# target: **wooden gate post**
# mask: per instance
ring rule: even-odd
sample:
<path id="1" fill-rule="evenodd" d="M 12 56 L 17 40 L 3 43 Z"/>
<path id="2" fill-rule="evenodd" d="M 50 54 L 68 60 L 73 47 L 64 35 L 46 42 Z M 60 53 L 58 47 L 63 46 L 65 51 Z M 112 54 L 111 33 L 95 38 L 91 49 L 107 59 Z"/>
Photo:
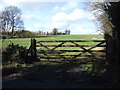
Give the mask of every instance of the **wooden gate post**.
<path id="1" fill-rule="evenodd" d="M 33 56 L 33 39 L 31 39 L 31 56 Z"/>
<path id="2" fill-rule="evenodd" d="M 36 40 L 35 39 L 31 39 L 31 56 L 36 58 Z"/>
<path id="3" fill-rule="evenodd" d="M 36 41 L 37 40 L 33 39 L 33 46 L 34 56 L 36 59 L 36 50 L 37 52 L 36 47 Z"/>

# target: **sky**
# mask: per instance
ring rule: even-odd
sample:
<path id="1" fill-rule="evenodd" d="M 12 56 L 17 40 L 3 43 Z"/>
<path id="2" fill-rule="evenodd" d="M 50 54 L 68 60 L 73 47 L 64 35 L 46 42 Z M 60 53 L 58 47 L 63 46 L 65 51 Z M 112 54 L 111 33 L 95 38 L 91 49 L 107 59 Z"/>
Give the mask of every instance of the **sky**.
<path id="1" fill-rule="evenodd" d="M 49 0 L 0 0 L 0 11 L 1 11 L 7 6 L 12 5 L 16 6 L 21 9 L 22 13 L 22 15 L 21 17 L 24 23 L 25 30 L 29 30 L 35 32 L 42 31 L 47 32 L 52 32 L 53 28 L 58 28 L 58 31 L 63 32 L 66 30 L 66 29 L 71 31 L 71 34 L 97 34 L 101 33 L 97 30 L 99 30 L 99 26 L 95 23 L 96 19 L 93 12 L 88 10 L 88 3 L 90 2 L 84 2 L 68 0 L 61 1 L 57 0 L 56 1 L 52 0 L 48 1 Z"/>

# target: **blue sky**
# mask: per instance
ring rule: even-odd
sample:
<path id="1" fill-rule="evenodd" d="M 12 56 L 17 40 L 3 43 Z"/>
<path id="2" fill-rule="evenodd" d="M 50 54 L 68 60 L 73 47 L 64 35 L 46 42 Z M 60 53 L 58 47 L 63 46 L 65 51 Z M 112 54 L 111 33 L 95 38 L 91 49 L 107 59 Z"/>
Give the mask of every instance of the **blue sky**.
<path id="1" fill-rule="evenodd" d="M 9 5 L 13 5 L 19 7 L 21 9 L 22 13 L 22 18 L 24 22 L 25 29 L 28 30 L 36 32 L 37 31 L 42 30 L 40 31 L 45 31 L 52 32 L 53 27 L 54 28 L 58 28 L 59 31 L 63 32 L 67 29 L 71 30 L 71 34 L 99 34 L 98 30 L 99 30 L 98 26 L 95 23 L 96 19 L 94 15 L 91 11 L 87 10 L 87 3 L 89 2 L 80 2 L 70 1 L 70 0 L 66 2 L 56 2 L 52 1 L 48 2 L 48 1 L 46 2 L 38 0 L 37 1 L 35 0 L 31 1 L 33 0 L 1 0 L 0 3 L 0 10 L 1 10 L 5 9 L 3 8 Z"/>

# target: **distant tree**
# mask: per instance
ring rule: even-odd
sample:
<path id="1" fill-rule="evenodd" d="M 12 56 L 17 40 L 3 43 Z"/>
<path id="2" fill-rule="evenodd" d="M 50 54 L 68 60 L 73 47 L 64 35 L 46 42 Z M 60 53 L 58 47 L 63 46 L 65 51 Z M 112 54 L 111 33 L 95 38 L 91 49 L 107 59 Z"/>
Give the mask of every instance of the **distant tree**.
<path id="1" fill-rule="evenodd" d="M 42 32 L 42 31 L 38 31 L 39 33 L 40 36 Z"/>
<path id="2" fill-rule="evenodd" d="M 43 35 L 46 35 L 46 32 L 43 32 Z"/>
<path id="3" fill-rule="evenodd" d="M 39 35 L 45 35 L 46 33 L 47 32 L 41 31 L 39 31 Z"/>
<path id="4" fill-rule="evenodd" d="M 46 35 L 49 35 L 49 32 L 47 31 Z"/>
<path id="5" fill-rule="evenodd" d="M 65 30 L 65 35 L 70 35 L 70 30 Z"/>
<path id="6" fill-rule="evenodd" d="M 70 35 L 70 30 L 68 30 L 68 35 Z"/>
<path id="7" fill-rule="evenodd" d="M 65 35 L 67 35 L 67 30 L 65 30 Z"/>
<path id="8" fill-rule="evenodd" d="M 55 27 L 52 32 L 54 34 L 52 35 L 57 35 L 58 31 L 57 27 L 56 29 Z"/>
<path id="9" fill-rule="evenodd" d="M 14 6 L 7 6 L 9 7 L 5 7 L 5 9 L 0 13 L 1 21 L 0 19 L 1 24 L 0 22 L 0 28 L 1 28 L 3 32 L 11 32 L 11 36 L 14 36 L 14 32 L 19 30 L 23 30 L 24 28 L 24 24 L 22 20 L 21 19 L 21 14 L 22 14 L 20 9 L 18 7 Z"/>

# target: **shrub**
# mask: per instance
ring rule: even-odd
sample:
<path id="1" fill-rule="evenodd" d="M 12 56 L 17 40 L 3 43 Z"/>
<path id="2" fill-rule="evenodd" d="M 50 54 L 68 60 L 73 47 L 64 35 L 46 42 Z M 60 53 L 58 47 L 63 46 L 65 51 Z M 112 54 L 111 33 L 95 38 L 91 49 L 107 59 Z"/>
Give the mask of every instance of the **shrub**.
<path id="1" fill-rule="evenodd" d="M 14 45 L 13 43 L 11 44 L 9 44 L 5 51 L 2 52 L 2 56 L 3 64 L 6 63 L 11 63 L 9 64 L 17 62 L 18 63 L 23 63 L 24 62 L 25 54 L 27 50 L 26 47 L 21 46 L 17 44 L 18 45 Z"/>

